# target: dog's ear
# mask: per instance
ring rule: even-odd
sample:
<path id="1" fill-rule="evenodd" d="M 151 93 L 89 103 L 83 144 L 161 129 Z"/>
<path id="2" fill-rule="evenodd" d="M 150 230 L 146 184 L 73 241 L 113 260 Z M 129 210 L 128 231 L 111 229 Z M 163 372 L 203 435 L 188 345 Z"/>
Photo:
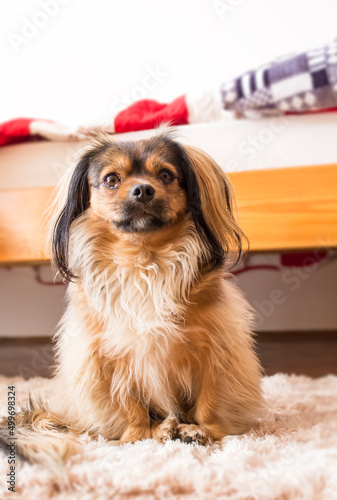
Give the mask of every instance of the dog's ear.
<path id="1" fill-rule="evenodd" d="M 88 175 L 91 163 L 95 160 L 98 154 L 112 145 L 113 141 L 110 135 L 98 129 L 87 132 L 89 143 L 77 156 L 75 166 L 68 170 L 63 177 L 57 187 L 58 192 L 48 211 L 50 216 L 49 242 L 51 242 L 51 250 L 52 260 L 62 276 L 69 281 L 73 281 L 76 277 L 69 267 L 69 246 L 70 228 L 73 221 L 89 207 L 90 203 L 90 192 Z"/>
<path id="2" fill-rule="evenodd" d="M 76 278 L 69 268 L 69 238 L 70 226 L 75 219 L 89 207 L 90 201 L 90 193 L 88 175 L 91 160 L 92 160 L 93 151 L 89 150 L 81 156 L 71 176 L 70 180 L 66 181 L 68 187 L 60 186 L 60 196 L 64 197 L 64 189 L 66 189 L 67 196 L 64 204 L 53 226 L 52 235 L 52 255 L 53 261 L 61 274 L 66 280 L 71 281 Z"/>
<path id="3" fill-rule="evenodd" d="M 189 146 L 184 146 L 193 172 L 195 176 L 194 180 L 192 175 L 187 187 L 187 201 L 197 229 L 210 253 L 212 269 L 225 265 L 229 268 L 236 264 L 241 257 L 244 241 L 248 247 L 248 240 L 236 222 L 236 205 L 232 185 L 224 172 L 211 157 L 197 148 Z"/>

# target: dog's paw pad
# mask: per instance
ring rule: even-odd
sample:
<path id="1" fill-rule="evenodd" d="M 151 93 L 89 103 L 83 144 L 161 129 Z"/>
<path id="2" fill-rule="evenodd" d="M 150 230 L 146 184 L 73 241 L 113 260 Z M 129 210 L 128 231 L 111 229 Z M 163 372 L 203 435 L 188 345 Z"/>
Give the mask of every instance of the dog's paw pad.
<path id="1" fill-rule="evenodd" d="M 200 426 L 192 424 L 180 424 L 178 427 L 178 438 L 183 442 L 189 444 L 193 443 L 201 445 L 205 445 L 211 442 L 211 440 L 207 434 Z"/>

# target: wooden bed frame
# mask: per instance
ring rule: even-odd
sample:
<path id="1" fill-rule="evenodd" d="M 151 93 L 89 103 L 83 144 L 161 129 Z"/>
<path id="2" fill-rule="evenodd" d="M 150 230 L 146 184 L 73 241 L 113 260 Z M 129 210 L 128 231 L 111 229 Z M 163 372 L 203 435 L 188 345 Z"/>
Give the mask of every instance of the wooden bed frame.
<path id="1" fill-rule="evenodd" d="M 337 247 L 337 164 L 279 169 L 259 170 L 231 173 L 230 177 L 235 189 L 241 226 L 250 240 L 250 250 L 255 252 L 268 251 L 298 251 Z M 46 222 L 45 212 L 53 196 L 54 187 L 37 187 L 31 188 L 0 190 L 0 265 L 5 266 L 24 264 L 28 265 L 48 263 L 49 257 L 45 247 L 46 231 Z"/>

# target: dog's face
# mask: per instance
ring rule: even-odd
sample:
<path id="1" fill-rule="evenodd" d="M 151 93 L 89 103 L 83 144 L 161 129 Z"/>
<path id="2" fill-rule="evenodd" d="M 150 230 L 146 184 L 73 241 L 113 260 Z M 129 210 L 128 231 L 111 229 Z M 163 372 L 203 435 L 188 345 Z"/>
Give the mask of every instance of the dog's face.
<path id="1" fill-rule="evenodd" d="M 240 256 L 242 233 L 235 221 L 232 211 L 232 195 L 231 186 L 225 174 L 213 160 L 200 150 L 189 146 L 183 146 L 172 138 L 169 133 L 163 133 L 150 139 L 132 142 L 114 142 L 108 135 L 98 134 L 80 158 L 68 185 L 67 200 L 59 215 L 54 228 L 52 253 L 56 264 L 61 274 L 68 280 L 74 277 L 68 265 L 68 253 L 70 232 L 73 221 L 85 213 L 90 217 L 99 218 L 107 223 L 107 229 L 115 234 L 137 234 L 137 241 L 149 237 L 186 220 L 194 223 L 196 237 L 200 248 L 200 258 L 210 270 L 222 265 L 227 254 Z"/>
<path id="2" fill-rule="evenodd" d="M 147 233 L 160 230 L 169 225 L 174 223 L 187 213 L 186 180 L 184 161 L 180 148 L 163 139 L 137 142 L 112 143 L 107 147 L 97 151 L 95 156 L 90 163 L 88 178 L 90 190 L 90 204 L 92 212 L 110 223 L 116 231 L 135 233 Z"/>

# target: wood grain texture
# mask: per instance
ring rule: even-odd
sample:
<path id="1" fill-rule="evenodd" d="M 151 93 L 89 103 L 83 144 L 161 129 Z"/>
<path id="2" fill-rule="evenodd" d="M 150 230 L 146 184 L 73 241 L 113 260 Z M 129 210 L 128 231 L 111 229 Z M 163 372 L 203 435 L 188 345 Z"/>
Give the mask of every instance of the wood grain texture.
<path id="1" fill-rule="evenodd" d="M 239 213 L 240 223 L 249 238 L 251 251 L 286 251 L 312 249 L 324 247 L 337 247 L 337 164 L 317 166 L 230 173 L 230 177 L 235 189 Z M 49 256 L 45 251 L 46 227 L 45 212 L 50 202 L 54 187 L 35 187 L 0 191 L 0 265 L 27 264 L 48 262 Z"/>
<path id="2" fill-rule="evenodd" d="M 54 187 L 37 187 L 35 188 L 26 188 L 6 190 L 0 190 L 0 265 L 28 264 L 48 262 L 49 257 L 46 247 L 47 218 L 45 213 L 50 203 Z"/>
<path id="3" fill-rule="evenodd" d="M 337 246 L 337 164 L 308 167 L 304 167 L 233 173 L 230 177 L 235 189 L 239 213 L 240 223 L 250 240 L 252 251 L 299 250 Z"/>

